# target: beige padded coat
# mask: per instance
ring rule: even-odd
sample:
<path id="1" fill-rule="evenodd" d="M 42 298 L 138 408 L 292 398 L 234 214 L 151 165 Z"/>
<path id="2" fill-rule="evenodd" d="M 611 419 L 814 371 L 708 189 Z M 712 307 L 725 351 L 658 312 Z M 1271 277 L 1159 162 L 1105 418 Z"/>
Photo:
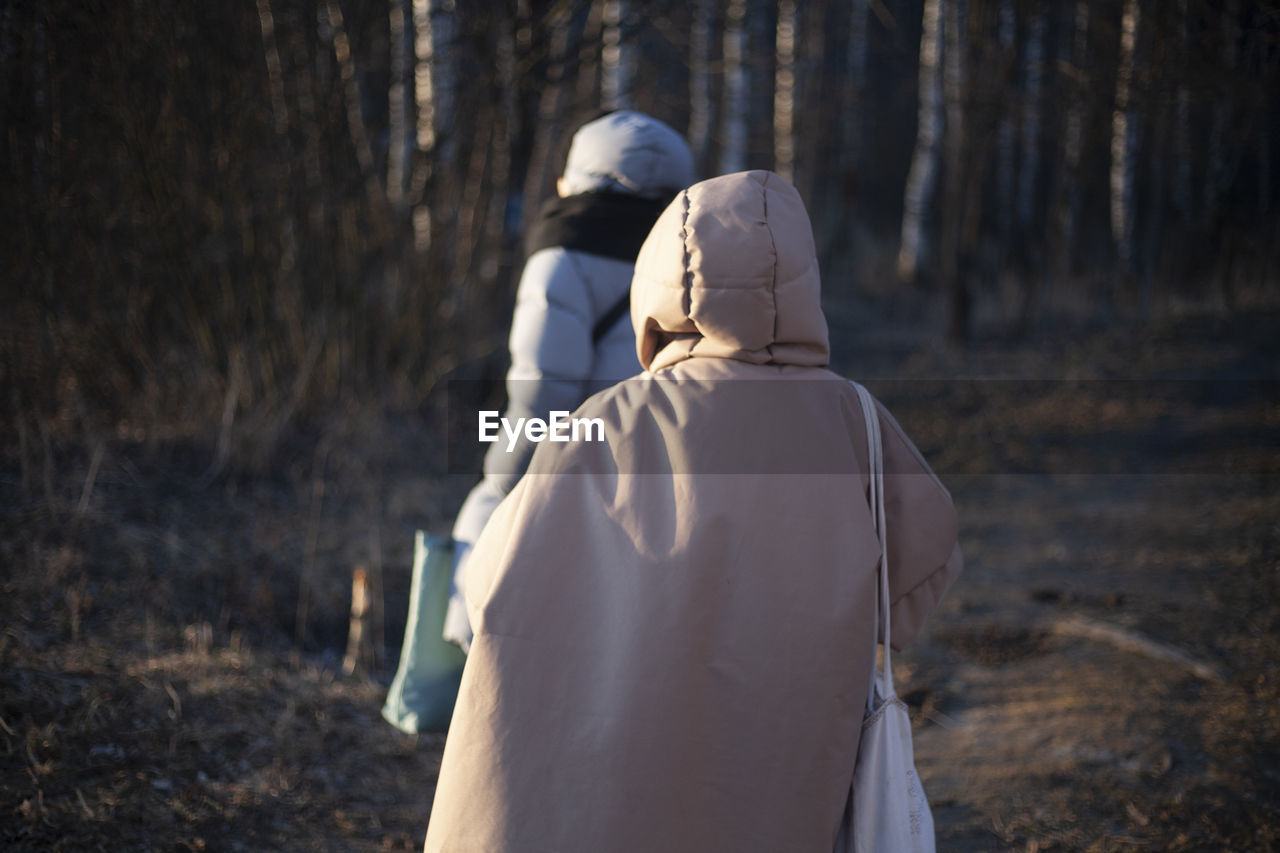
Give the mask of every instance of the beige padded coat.
<path id="1" fill-rule="evenodd" d="M 576 414 L 603 420 L 607 442 L 541 443 L 527 475 L 500 506 L 474 548 L 464 582 L 475 635 L 447 740 L 427 835 L 427 851 L 557 851 L 563 853 L 677 851 L 831 852 L 852 778 L 874 648 L 874 591 L 879 552 L 867 503 L 864 430 L 856 394 L 846 381 L 827 371 L 828 345 L 810 224 L 796 190 L 773 173 L 754 171 L 711 179 L 682 192 L 658 220 L 638 258 L 631 314 L 644 375 L 592 396 Z M 886 411 L 882 411 L 895 647 L 910 640 L 962 567 L 951 498 Z"/>

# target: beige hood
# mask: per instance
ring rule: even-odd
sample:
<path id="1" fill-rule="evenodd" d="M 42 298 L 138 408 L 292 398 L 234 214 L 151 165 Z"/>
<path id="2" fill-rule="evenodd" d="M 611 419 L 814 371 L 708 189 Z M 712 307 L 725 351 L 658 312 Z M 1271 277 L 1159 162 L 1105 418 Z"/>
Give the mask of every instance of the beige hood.
<path id="1" fill-rule="evenodd" d="M 819 367 L 829 360 L 828 330 L 820 305 L 820 277 L 810 222 L 797 190 L 776 174 L 761 170 L 731 174 L 701 182 L 680 193 L 657 220 L 638 257 L 632 288 L 632 316 L 641 366 L 652 373 L 690 357 L 728 358 L 755 364 L 767 363 Z"/>

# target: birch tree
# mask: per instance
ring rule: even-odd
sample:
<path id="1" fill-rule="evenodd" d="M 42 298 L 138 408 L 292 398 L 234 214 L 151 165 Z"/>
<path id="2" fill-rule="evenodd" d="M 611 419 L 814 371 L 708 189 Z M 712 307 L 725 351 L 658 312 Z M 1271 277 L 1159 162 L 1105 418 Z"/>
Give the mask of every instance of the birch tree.
<path id="1" fill-rule="evenodd" d="M 794 128 L 795 106 L 795 56 L 797 13 L 795 0 L 779 0 L 776 35 L 776 63 L 774 93 L 774 171 L 789 182 L 795 182 L 795 147 Z"/>
<path id="2" fill-rule="evenodd" d="M 502 237 L 506 235 L 505 214 L 510 201 L 513 161 L 513 143 L 520 131 L 518 105 L 516 48 L 520 23 L 515 17 L 499 22 L 497 42 L 497 66 L 500 113 L 495 123 L 490 173 L 488 179 L 490 193 L 486 227 L 487 234 L 495 240 L 481 268 L 481 274 L 486 283 L 492 283 L 497 278 L 503 253 Z M 517 5 L 517 17 L 523 9 Z"/>
<path id="3" fill-rule="evenodd" d="M 1016 324 L 1016 310 L 1051 308 L 1045 274 L 1062 295 L 1080 287 L 1072 308 L 1097 306 L 1092 283 L 1119 269 L 1149 306 L 1172 278 L 1187 296 L 1206 296 L 1236 280 L 1276 281 L 1280 132 L 1274 120 L 1280 71 L 1275 0 L 1065 0 L 1057 5 L 1015 0 L 706 0 L 532 0 L 463 4 L 450 0 L 259 0 L 238 4 L 52 3 L 0 3 L 0 74 L 6 75 L 7 196 L 17 214 L 0 238 L 15 284 L 4 318 L 23 335 L 19 412 L 38 451 L 37 415 L 57 412 L 69 378 L 89 405 L 123 389 L 143 396 L 169 364 L 192 380 L 191 417 L 215 425 L 235 420 L 216 440 L 214 469 L 234 469 L 251 434 L 269 447 L 292 416 L 361 393 L 411 404 L 423 401 L 434 377 L 502 338 L 519 212 L 529 215 L 554 178 L 552 156 L 570 115 L 602 104 L 640 103 L 669 122 L 685 121 L 702 175 L 769 164 L 798 184 L 813 215 L 819 257 L 835 289 L 879 268 L 886 247 L 906 278 L 935 277 L 956 318 L 1006 250 L 1030 247 L 1019 260 L 1017 298 L 989 315 Z M 66 291 L 55 329 L 44 322 L 49 281 Z M 174 401 L 157 383 L 154 409 Z"/>
<path id="4" fill-rule="evenodd" d="M 1134 166 L 1137 124 L 1132 104 L 1135 53 L 1140 14 L 1138 0 L 1125 0 L 1121 29 L 1121 44 L 1112 122 L 1110 153 L 1110 216 L 1112 233 L 1118 256 L 1126 271 L 1131 272 L 1132 257 Z"/>
<path id="5" fill-rule="evenodd" d="M 594 104 L 599 101 L 601 92 L 600 47 L 603 36 L 602 31 L 605 0 L 590 0 L 578 65 L 578 82 L 575 102 L 579 104 Z"/>
<path id="6" fill-rule="evenodd" d="M 348 130 L 365 186 L 371 209 L 375 216 L 382 212 L 382 200 L 374 167 L 374 160 L 367 127 L 362 112 L 355 62 L 341 9 L 337 0 L 324 0 L 334 55 L 337 62 L 344 95 Z"/>
<path id="7" fill-rule="evenodd" d="M 290 42 L 294 68 L 298 69 L 301 79 L 295 82 L 298 120 L 303 130 L 303 153 L 302 160 L 305 197 L 308 205 L 308 218 L 311 229 L 318 233 L 323 230 L 328 208 L 327 194 L 323 192 L 323 170 L 321 159 L 324 143 L 317 107 L 317 91 L 326 84 L 322 81 L 327 65 L 328 54 L 325 49 L 313 54 L 307 37 L 308 27 L 299 27 Z"/>
<path id="8" fill-rule="evenodd" d="M 1089 0 L 1076 0 L 1073 7 L 1067 6 L 1069 20 L 1063 23 L 1062 30 L 1070 40 L 1070 49 L 1063 54 L 1070 56 L 1070 66 L 1065 87 L 1068 97 L 1063 144 L 1063 156 L 1055 215 L 1057 230 L 1057 250 L 1054 276 L 1064 282 L 1069 273 L 1081 203 L 1081 160 L 1083 149 L 1085 112 L 1087 104 L 1088 35 L 1090 15 Z"/>
<path id="9" fill-rule="evenodd" d="M 840 163 L 842 175 L 848 175 L 857 167 L 862 155 L 863 136 L 862 131 L 866 124 L 867 109 L 864 100 L 866 85 L 868 46 L 868 0 L 849 0 L 849 31 L 844 70 L 845 82 L 843 102 Z"/>
<path id="10" fill-rule="evenodd" d="M 1149 320 L 1156 275 L 1161 253 L 1161 235 L 1164 228 L 1164 217 L 1170 181 L 1169 159 L 1173 104 L 1170 98 L 1157 97 L 1148 99 L 1145 120 L 1147 130 L 1142 167 L 1145 174 L 1145 211 L 1141 242 L 1136 239 L 1133 251 L 1140 276 L 1139 316 L 1144 321 Z M 1163 80 L 1172 64 L 1161 60 L 1170 40 L 1164 37 L 1168 29 L 1159 25 L 1170 20 L 1170 8 L 1176 13 L 1175 7 L 1152 8 L 1147 28 L 1151 33 L 1151 42 L 1146 51 L 1152 64 L 1147 70 L 1149 91 L 1157 92 L 1164 89 Z"/>
<path id="11" fill-rule="evenodd" d="M 942 12 L 944 30 L 942 64 L 943 95 L 945 104 L 945 127 L 944 140 L 945 162 L 944 203 L 940 269 L 942 278 L 949 290 L 950 300 L 949 335 L 953 340 L 964 341 L 968 335 L 970 304 L 968 277 L 967 246 L 962 246 L 962 231 L 971 192 L 980 196 L 980 190 L 966 184 L 969 149 L 966 110 L 966 0 L 947 0 Z"/>
<path id="12" fill-rule="evenodd" d="M 622 25 L 627 13 L 627 3 L 623 0 L 604 0 L 602 11 L 601 90 L 601 102 L 606 109 L 620 109 L 629 107 L 631 102 L 632 55 L 630 49 L 624 42 Z"/>
<path id="13" fill-rule="evenodd" d="M 11 4 L 6 4 L 0 16 L 0 66 L 8 70 L 8 65 L 15 52 L 13 33 L 14 12 Z"/>
<path id="14" fill-rule="evenodd" d="M 530 222 L 537 212 L 537 206 L 549 189 L 553 175 L 560 165 L 552 162 L 552 156 L 557 140 L 570 129 L 564 127 L 561 119 L 567 100 L 566 72 L 570 56 L 578 48 L 571 38 L 573 8 L 570 4 L 560 4 L 547 20 L 545 28 L 550 34 L 547 77 L 539 97 L 538 116 L 524 189 L 524 223 Z"/>
<path id="15" fill-rule="evenodd" d="M 1264 217 L 1270 212 L 1272 176 L 1272 146 L 1269 126 L 1264 122 L 1259 129 L 1257 153 L 1258 160 L 1257 203 L 1257 211 L 1259 215 Z"/>
<path id="16" fill-rule="evenodd" d="M 935 189 L 942 119 L 942 88 L 940 55 L 942 51 L 942 17 L 944 0 L 924 0 L 923 23 L 919 59 L 919 96 L 917 138 L 906 186 L 900 248 L 897 263 L 897 275 L 904 283 L 915 280 L 924 246 L 924 221 Z"/>
<path id="17" fill-rule="evenodd" d="M 1265 218 L 1273 209 L 1273 155 L 1274 124 L 1260 120 L 1257 140 L 1258 174 L 1257 188 L 1258 214 Z M 1263 72 L 1254 93 L 1255 103 L 1254 114 L 1266 115 L 1280 81 L 1280 47 L 1274 41 L 1259 48 Z"/>
<path id="18" fill-rule="evenodd" d="M 945 101 L 945 129 L 948 150 L 952 159 L 948 163 L 948 168 L 959 170 L 965 130 L 965 110 L 966 70 L 964 60 L 966 46 L 965 33 L 965 0 L 948 0 L 944 7 L 943 20 L 944 31 L 942 63 L 943 93 Z"/>
<path id="19" fill-rule="evenodd" d="M 415 63 L 413 77 L 416 112 L 415 145 L 417 151 L 411 183 L 413 209 L 412 222 L 415 249 L 423 253 L 430 247 L 432 226 L 431 210 L 426 191 L 427 185 L 437 167 L 446 174 L 452 167 L 453 137 L 447 132 L 441 138 L 440 129 L 450 127 L 453 122 L 454 76 L 451 46 L 454 23 L 454 0 L 412 0 Z"/>
<path id="20" fill-rule="evenodd" d="M 1205 226 L 1211 225 L 1218 214 L 1222 199 L 1230 185 L 1232 177 L 1232 147 L 1227 138 L 1232 116 L 1233 100 L 1225 82 L 1229 77 L 1229 71 L 1238 63 L 1239 23 L 1239 0 L 1226 0 L 1221 9 L 1221 76 L 1216 82 L 1212 113 L 1202 206 L 1202 221 Z"/>
<path id="21" fill-rule="evenodd" d="M 710 155 L 711 130 L 714 120 L 711 79 L 712 49 L 712 30 L 715 14 L 715 0 L 697 0 L 693 12 L 690 42 L 690 111 L 689 142 L 694 158 L 695 168 L 699 174 L 705 173 L 709 165 Z"/>
<path id="22" fill-rule="evenodd" d="M 273 124 L 276 134 L 283 140 L 287 140 L 289 123 L 287 102 L 285 98 L 282 65 L 275 35 L 275 21 L 269 0 L 256 0 L 265 62 L 267 68 Z"/>
<path id="23" fill-rule="evenodd" d="M 746 0 L 730 0 L 724 25 L 723 64 L 725 69 L 724 104 L 722 115 L 720 174 L 726 174 L 745 170 L 747 166 L 749 104 L 748 71 L 745 65 L 747 40 L 746 17 Z"/>
<path id="24" fill-rule="evenodd" d="M 839 20 L 840 7 L 828 8 L 827 4 L 798 4 L 795 136 L 796 186 L 810 211 L 818 253 L 832 273 L 853 282 L 855 216 L 852 211 L 857 191 L 857 155 L 848 150 L 847 128 L 851 125 L 865 132 L 872 120 L 871 109 L 862 108 L 859 116 L 850 116 L 845 105 L 851 94 L 846 88 L 844 75 L 830 73 L 828 59 L 845 61 L 846 38 L 832 38 L 832 19 Z M 842 117 L 835 133 L 829 133 L 831 102 L 839 103 Z M 833 173 L 832 164 L 839 168 L 839 174 Z"/>
<path id="25" fill-rule="evenodd" d="M 1015 127 L 1013 117 L 1007 105 L 1002 105 L 997 131 L 996 156 L 996 188 L 997 192 L 996 209 L 1002 247 L 1007 247 L 1012 240 L 1015 206 L 1016 153 L 1015 144 Z M 1010 63 L 1016 51 L 1016 22 L 1013 0 L 1001 0 L 998 10 L 997 30 L 999 47 Z"/>
<path id="26" fill-rule="evenodd" d="M 1046 17 L 1040 6 L 1034 6 L 1028 23 L 1023 60 L 1023 88 L 1021 134 L 1022 152 L 1017 195 L 1017 211 L 1021 233 L 1026 236 L 1034 231 L 1036 216 L 1036 191 L 1040 169 L 1040 111 L 1042 100 L 1042 79 L 1045 50 Z"/>
<path id="27" fill-rule="evenodd" d="M 35 80 L 32 99 L 37 117 L 36 130 L 33 140 L 34 156 L 32 160 L 32 184 L 38 194 L 44 187 L 47 136 L 44 118 L 48 105 L 49 73 L 50 62 L 47 41 L 47 27 L 43 16 L 37 16 L 33 29 L 34 76 Z"/>
<path id="28" fill-rule="evenodd" d="M 265 64 L 267 69 L 273 127 L 282 152 L 292 162 L 292 148 L 289 131 L 290 123 L 288 106 L 284 92 L 283 69 L 275 31 L 275 21 L 269 0 L 257 0 L 257 7 Z M 282 254 L 280 267 L 282 271 L 293 271 L 296 263 L 297 249 L 297 230 L 292 206 L 282 204 L 282 212 L 280 233 Z"/>
<path id="29" fill-rule="evenodd" d="M 1188 30 L 1188 0 L 1178 0 L 1177 13 L 1177 47 L 1178 62 L 1176 100 L 1174 123 L 1174 167 L 1172 195 L 1175 207 L 1184 223 L 1190 223 L 1193 218 L 1192 187 L 1191 118 L 1191 95 L 1189 75 L 1190 55 L 1190 44 Z"/>
<path id="30" fill-rule="evenodd" d="M 398 213 L 405 207 L 409 154 L 408 111 L 406 88 L 410 64 L 410 48 L 408 30 L 406 23 L 406 7 L 408 0 L 389 0 L 389 20 L 390 84 L 388 88 L 388 147 L 386 183 L 388 201 Z"/>
<path id="31" fill-rule="evenodd" d="M 289 203 L 287 187 L 282 186 L 277 200 L 280 249 L 277 271 L 277 285 L 272 291 L 278 316 L 284 320 L 284 334 L 280 335 L 298 363 L 304 363 L 309 344 L 303 325 L 303 291 L 299 244 L 307 238 L 298 219 L 296 207 Z M 302 111 L 301 117 L 306 140 L 301 161 L 296 155 L 290 128 L 295 124 L 291 117 L 284 86 L 285 66 L 281 58 L 280 41 L 270 0 L 258 0 L 257 9 L 270 91 L 272 121 L 280 150 L 288 163 L 288 175 L 294 179 L 301 175 L 304 190 L 308 191 L 316 185 L 312 181 L 314 134 L 313 115 Z M 299 102 L 309 107 L 309 80 L 305 77 L 295 85 Z M 210 471 L 220 471 L 227 460 L 229 431 Z M 239 390 L 233 381 L 235 366 L 229 366 L 228 399 L 238 396 Z"/>

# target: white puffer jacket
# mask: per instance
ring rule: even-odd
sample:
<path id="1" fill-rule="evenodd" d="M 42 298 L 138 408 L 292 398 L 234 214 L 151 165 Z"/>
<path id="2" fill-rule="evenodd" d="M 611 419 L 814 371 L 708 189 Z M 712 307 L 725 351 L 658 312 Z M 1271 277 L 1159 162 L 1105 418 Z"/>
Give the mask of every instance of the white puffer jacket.
<path id="1" fill-rule="evenodd" d="M 512 364 L 507 376 L 508 406 L 503 415 L 514 424 L 516 418 L 547 418 L 552 410 L 574 411 L 591 394 L 641 371 L 627 311 L 598 341 L 593 341 L 593 327 L 629 290 L 635 263 L 557 246 L 538 250 L 528 258 L 519 284 L 509 343 Z M 683 138 L 666 124 L 636 111 L 616 111 L 585 125 L 574 135 L 566 165 L 563 189 L 569 195 L 597 192 L 616 193 L 665 200 L 694 181 L 692 155 Z M 509 453 L 504 440 L 491 445 L 486 455 L 484 479 L 471 491 L 454 523 L 455 563 L 460 562 L 503 497 L 510 492 L 527 467 L 535 445 L 523 440 Z"/>
<path id="2" fill-rule="evenodd" d="M 559 247 L 540 250 L 528 259 L 518 288 L 509 345 L 512 362 L 506 380 L 508 403 L 503 416 L 514 424 L 517 418 L 548 418 L 550 411 L 574 411 L 591 394 L 640 372 L 633 332 L 628 322 L 618 321 L 593 345 L 592 330 L 598 320 L 629 290 L 634 264 Z M 536 445 L 521 438 L 510 452 L 504 439 L 491 445 L 485 455 L 485 478 L 472 489 L 457 517 L 453 532 L 454 541 L 468 545 L 474 542 L 494 508 L 522 476 Z"/>

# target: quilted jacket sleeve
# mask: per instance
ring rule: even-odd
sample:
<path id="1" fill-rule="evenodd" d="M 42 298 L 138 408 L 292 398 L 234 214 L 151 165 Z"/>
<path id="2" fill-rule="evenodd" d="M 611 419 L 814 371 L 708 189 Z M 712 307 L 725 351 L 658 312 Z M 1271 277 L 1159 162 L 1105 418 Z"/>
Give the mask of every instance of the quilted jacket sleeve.
<path id="1" fill-rule="evenodd" d="M 959 547 L 956 512 L 950 495 L 890 413 L 880 405 L 879 410 L 884 455 L 886 524 L 888 532 L 892 634 L 893 648 L 901 648 L 912 640 L 963 568 L 963 558 Z"/>
<path id="2" fill-rule="evenodd" d="M 594 369 L 593 318 L 597 312 L 591 287 L 573 253 L 558 247 L 541 250 L 528 259 L 519 284 L 509 343 L 512 363 L 507 376 L 508 405 L 504 415 L 513 425 L 517 418 L 547 418 L 552 410 L 574 411 L 588 394 L 588 383 Z M 501 494 L 509 493 L 526 470 L 535 445 L 521 437 L 509 452 L 505 438 L 489 446 L 484 463 L 485 475 Z"/>

